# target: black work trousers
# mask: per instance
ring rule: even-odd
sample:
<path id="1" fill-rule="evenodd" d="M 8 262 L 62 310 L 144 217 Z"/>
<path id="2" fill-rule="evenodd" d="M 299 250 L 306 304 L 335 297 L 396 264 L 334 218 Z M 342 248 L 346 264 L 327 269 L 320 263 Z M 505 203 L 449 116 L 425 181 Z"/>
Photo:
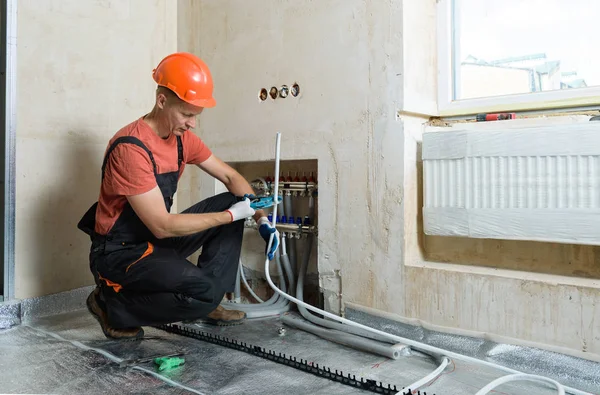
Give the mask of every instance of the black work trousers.
<path id="1" fill-rule="evenodd" d="M 243 221 L 237 221 L 230 224 L 219 226 L 188 236 L 153 240 L 146 243 L 116 249 L 106 248 L 96 253 L 92 260 L 92 265 L 97 283 L 101 288 L 101 300 L 105 303 L 110 324 L 116 328 L 121 328 L 157 325 L 185 320 L 203 318 L 216 308 L 223 298 L 226 292 L 232 292 L 234 289 L 243 235 Z M 223 193 L 200 202 L 186 210 L 181 214 L 220 212 L 225 210 L 237 201 L 235 196 L 229 193 Z M 202 251 L 196 266 L 186 259 L 201 247 Z"/>

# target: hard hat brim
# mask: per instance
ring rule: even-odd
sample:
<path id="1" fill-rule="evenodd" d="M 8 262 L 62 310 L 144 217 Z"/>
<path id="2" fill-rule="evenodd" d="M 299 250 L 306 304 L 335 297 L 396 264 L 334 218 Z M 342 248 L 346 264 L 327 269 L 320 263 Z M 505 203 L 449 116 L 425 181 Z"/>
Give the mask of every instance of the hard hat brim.
<path id="1" fill-rule="evenodd" d="M 189 101 L 183 100 L 186 102 L 195 106 L 200 107 L 207 108 L 211 108 L 216 106 L 216 101 L 213 97 L 209 99 L 199 99 L 191 101 Z"/>

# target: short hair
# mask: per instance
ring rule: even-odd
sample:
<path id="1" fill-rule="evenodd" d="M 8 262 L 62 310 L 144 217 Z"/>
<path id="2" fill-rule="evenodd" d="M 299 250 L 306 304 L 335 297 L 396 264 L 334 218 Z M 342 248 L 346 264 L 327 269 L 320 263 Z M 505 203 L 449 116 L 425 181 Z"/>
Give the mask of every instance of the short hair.
<path id="1" fill-rule="evenodd" d="M 170 101 L 174 100 L 174 103 L 178 103 L 182 100 L 170 89 L 159 85 L 156 90 L 156 94 L 164 94 L 167 98 Z"/>

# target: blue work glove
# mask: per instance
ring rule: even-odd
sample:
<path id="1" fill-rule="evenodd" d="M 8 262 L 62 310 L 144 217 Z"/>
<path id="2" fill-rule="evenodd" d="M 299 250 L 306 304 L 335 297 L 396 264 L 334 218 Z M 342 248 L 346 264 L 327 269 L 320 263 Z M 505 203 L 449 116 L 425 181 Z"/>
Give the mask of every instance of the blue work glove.
<path id="1" fill-rule="evenodd" d="M 280 235 L 276 228 L 273 228 L 267 217 L 261 217 L 257 222 L 259 232 L 262 237 L 265 241 L 267 245 L 265 251 L 270 261 L 274 258 L 276 252 L 279 246 L 279 239 Z M 266 251 L 270 238 L 273 233 L 274 235 L 273 241 L 269 251 Z"/>

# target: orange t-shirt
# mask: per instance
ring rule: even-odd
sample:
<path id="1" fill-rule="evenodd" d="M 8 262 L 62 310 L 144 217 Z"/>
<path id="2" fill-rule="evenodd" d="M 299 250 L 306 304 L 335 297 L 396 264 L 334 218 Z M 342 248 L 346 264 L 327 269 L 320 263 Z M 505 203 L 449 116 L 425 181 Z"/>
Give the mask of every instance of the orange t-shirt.
<path id="1" fill-rule="evenodd" d="M 120 143 L 112 152 L 107 162 L 104 178 L 102 182 L 96 215 L 95 231 L 99 234 L 106 235 L 113 226 L 121 213 L 127 201 L 127 196 L 145 193 L 157 186 L 153 165 L 147 153 L 142 148 L 132 144 Z M 140 118 L 119 130 L 108 143 L 107 150 L 118 137 L 131 136 L 137 138 L 152 152 L 158 174 L 177 171 L 178 159 L 177 140 L 175 135 L 171 133 L 167 139 L 160 138 L 144 120 Z M 193 164 L 200 164 L 209 158 L 213 154 L 210 150 L 197 135 L 190 131 L 186 131 L 181 138 L 183 149 L 183 162 L 180 170 L 179 178 L 183 172 L 186 163 Z"/>

